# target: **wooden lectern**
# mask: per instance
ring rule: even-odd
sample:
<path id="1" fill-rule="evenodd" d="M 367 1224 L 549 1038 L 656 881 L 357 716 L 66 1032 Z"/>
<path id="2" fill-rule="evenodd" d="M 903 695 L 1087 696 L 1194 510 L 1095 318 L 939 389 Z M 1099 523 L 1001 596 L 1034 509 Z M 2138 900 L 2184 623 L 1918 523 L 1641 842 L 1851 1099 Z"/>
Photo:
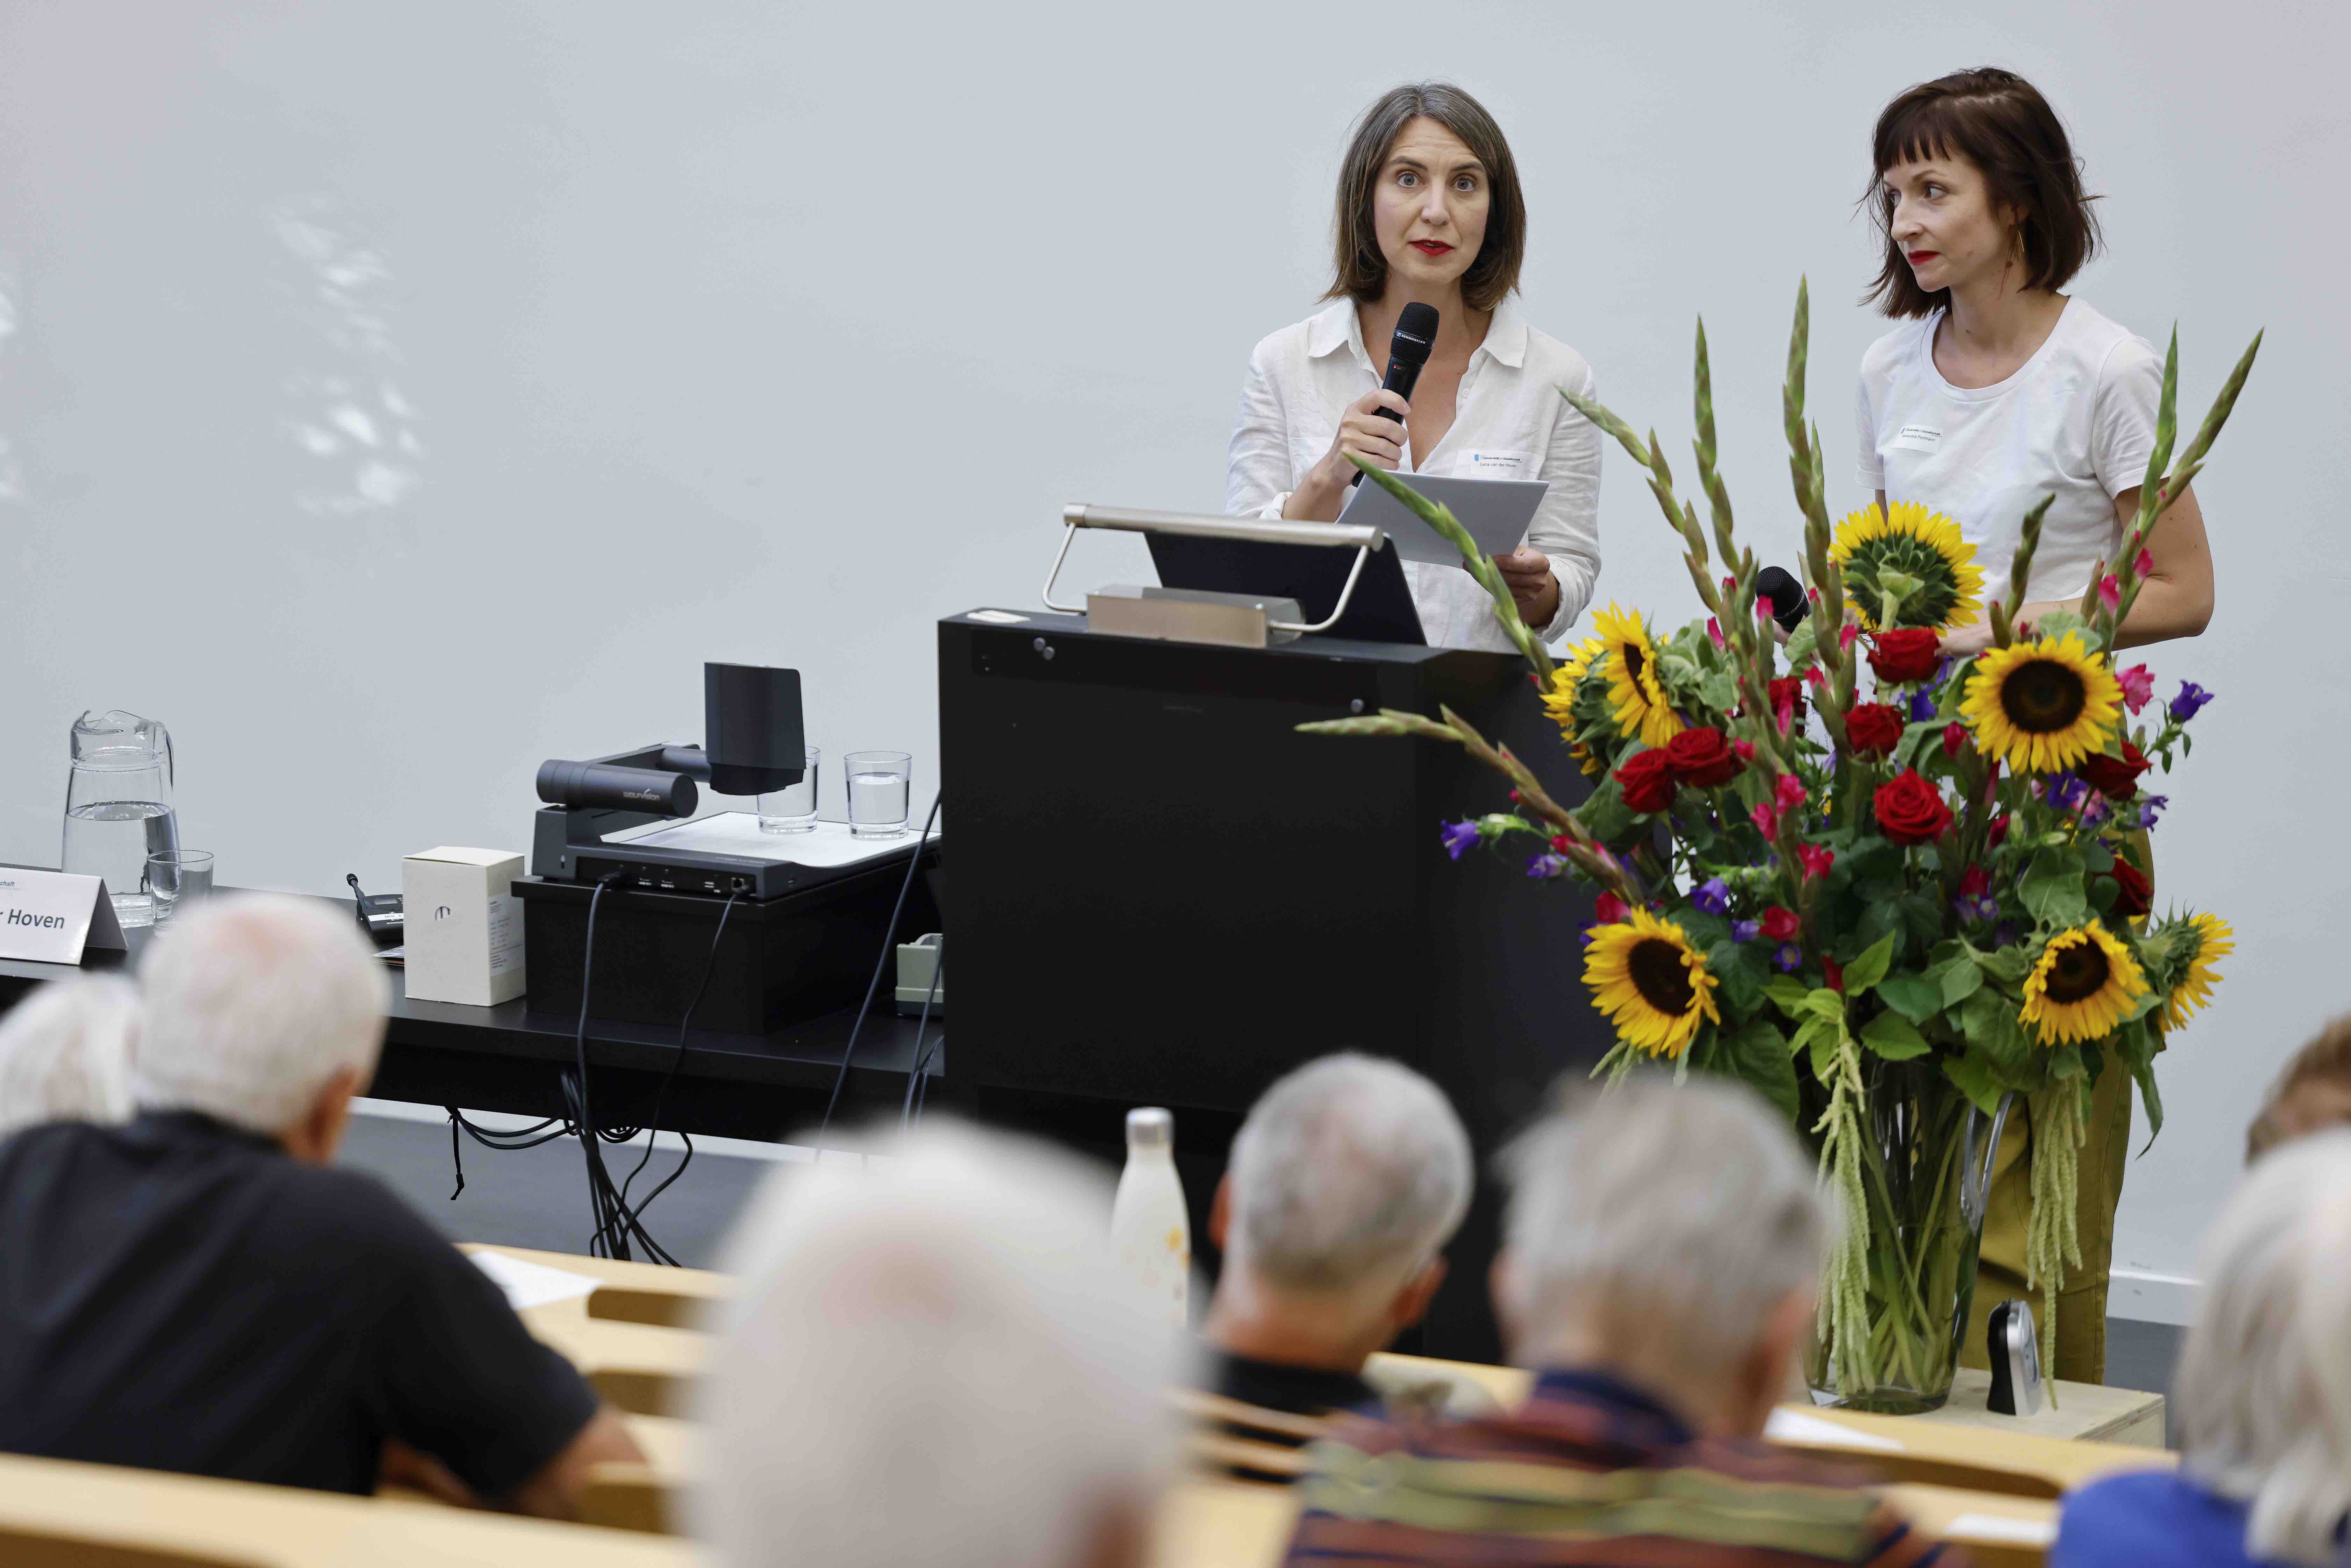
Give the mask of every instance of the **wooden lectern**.
<path id="1" fill-rule="evenodd" d="M 1319 1055 L 1350 1047 L 1408 1062 L 1445 1087 L 1468 1127 L 1479 1162 L 1478 1195 L 1421 1343 L 1427 1354 L 1480 1361 L 1499 1358 L 1486 1287 L 1499 1208 L 1490 1156 L 1536 1113 L 1554 1079 L 1588 1071 L 1613 1038 L 1580 978 L 1592 896 L 1571 883 L 1531 880 L 1531 836 L 1448 862 L 1438 839 L 1442 823 L 1509 807 L 1507 783 L 1453 747 L 1423 740 L 1301 736 L 1296 724 L 1389 707 L 1432 713 L 1446 704 L 1532 765 L 1556 797 L 1572 805 L 1586 789 L 1517 656 L 1311 637 L 1268 648 L 1216 647 L 1094 634 L 1082 617 L 1039 614 L 1015 624 L 965 615 L 940 623 L 940 673 L 952 1096 L 981 1116 L 1040 1126 L 1114 1158 L 1123 1111 L 1140 1103 L 1172 1107 L 1196 1235 L 1238 1117 L 1281 1072 Z"/>

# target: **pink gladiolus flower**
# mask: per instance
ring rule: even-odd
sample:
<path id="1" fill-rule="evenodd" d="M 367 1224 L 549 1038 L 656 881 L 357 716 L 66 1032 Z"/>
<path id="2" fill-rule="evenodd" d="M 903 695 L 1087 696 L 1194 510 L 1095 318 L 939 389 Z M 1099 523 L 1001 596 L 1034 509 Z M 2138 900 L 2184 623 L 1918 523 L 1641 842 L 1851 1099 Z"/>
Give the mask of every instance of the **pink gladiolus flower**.
<path id="1" fill-rule="evenodd" d="M 2117 672 L 2116 679 L 2121 688 L 2128 711 L 2137 714 L 2153 697 L 2155 679 L 2149 667 L 2141 664 Z"/>
<path id="2" fill-rule="evenodd" d="M 1816 691 L 1825 686 L 1825 678 L 1818 664 L 1807 665 L 1804 674 L 1806 680 Z"/>
<path id="3" fill-rule="evenodd" d="M 1796 775 L 1783 774 L 1778 778 L 1775 787 L 1776 805 L 1782 810 L 1791 810 L 1803 804 L 1808 798 L 1805 787 Z"/>
<path id="4" fill-rule="evenodd" d="M 1807 875 L 1815 878 L 1825 877 L 1833 867 L 1835 858 L 1834 851 L 1820 845 L 1805 844 L 1799 846 L 1798 854 Z"/>
<path id="5" fill-rule="evenodd" d="M 1736 593 L 1737 582 L 1735 577 L 1726 576 L 1722 580 L 1722 590 L 1725 594 L 1732 594 Z"/>
<path id="6" fill-rule="evenodd" d="M 2138 553 L 2134 561 L 2135 570 L 2143 578 L 2151 574 L 2155 564 L 2150 551 L 2143 548 Z"/>
<path id="7" fill-rule="evenodd" d="M 1734 740 L 1731 744 L 1731 749 L 1739 758 L 1742 764 L 1751 764 L 1755 754 L 1755 748 L 1752 743 L 1743 740 Z"/>
<path id="8" fill-rule="evenodd" d="M 2098 589 L 2098 596 L 2101 602 L 2109 612 L 2118 611 L 2120 606 L 2120 591 L 2118 579 L 2114 574 L 2108 574 L 2101 579 Z"/>
<path id="9" fill-rule="evenodd" d="M 1715 617 L 1709 616 L 1707 622 L 1707 629 L 1710 641 L 1719 649 L 1727 648 L 1727 640 Z"/>
<path id="10" fill-rule="evenodd" d="M 1612 893 L 1601 892 L 1595 899 L 1595 917 L 1599 924 L 1613 924 L 1622 922 L 1629 910 L 1625 901 Z"/>
<path id="11" fill-rule="evenodd" d="M 1840 652 L 1848 650 L 1860 634 L 1860 629 L 1857 623 L 1848 622 L 1839 632 Z"/>
<path id="12" fill-rule="evenodd" d="M 1779 812 L 1770 803 L 1758 803 L 1750 809 L 1750 819 L 1764 837 L 1770 839 L 1776 838 Z"/>
<path id="13" fill-rule="evenodd" d="M 1941 740 L 1942 748 L 1946 757 L 1954 757 L 1968 739 L 1968 732 L 1962 725 L 1955 722 L 1947 727 Z"/>

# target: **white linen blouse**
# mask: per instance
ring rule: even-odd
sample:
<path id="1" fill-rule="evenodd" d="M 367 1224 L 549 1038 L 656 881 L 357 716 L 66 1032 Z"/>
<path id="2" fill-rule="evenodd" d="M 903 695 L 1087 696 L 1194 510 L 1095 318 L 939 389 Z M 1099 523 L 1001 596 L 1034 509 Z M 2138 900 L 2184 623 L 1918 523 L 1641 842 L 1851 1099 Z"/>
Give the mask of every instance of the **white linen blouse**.
<path id="1" fill-rule="evenodd" d="M 1601 469 L 1601 432 L 1563 400 L 1559 387 L 1589 398 L 1595 383 L 1590 367 L 1575 350 L 1526 325 L 1512 294 L 1500 302 L 1459 383 L 1455 421 L 1426 459 L 1416 459 L 1406 436 L 1400 473 L 1546 480 L 1550 485 L 1524 540 L 1548 556 L 1560 588 L 1560 606 L 1550 624 L 1533 629 L 1548 642 L 1565 634 L 1591 598 L 1601 563 L 1596 517 Z M 1309 470 L 1327 454 L 1347 407 L 1383 382 L 1364 346 L 1355 304 L 1344 299 L 1263 340 L 1252 350 L 1229 448 L 1226 514 L 1275 518 Z M 1460 567 L 1402 562 L 1429 645 L 1511 652 L 1485 591 Z"/>

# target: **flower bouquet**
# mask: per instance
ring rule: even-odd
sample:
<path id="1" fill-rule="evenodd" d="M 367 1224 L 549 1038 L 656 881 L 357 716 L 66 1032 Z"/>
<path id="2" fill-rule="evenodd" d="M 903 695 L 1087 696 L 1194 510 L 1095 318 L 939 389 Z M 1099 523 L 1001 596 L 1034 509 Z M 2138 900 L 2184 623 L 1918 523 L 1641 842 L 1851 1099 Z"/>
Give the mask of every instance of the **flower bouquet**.
<path id="1" fill-rule="evenodd" d="M 1821 1399 L 1893 1412 L 1935 1408 L 1947 1396 L 1968 1316 L 1992 1152 L 2015 1096 L 2028 1103 L 2033 1129 L 2027 1280 L 2043 1293 L 2044 1343 L 2064 1268 L 2079 1264 L 2074 1183 L 2090 1086 L 2105 1072 L 2129 1073 L 2157 1129 L 2163 1114 L 2152 1065 L 2171 1030 L 2208 1000 L 2231 929 L 2210 913 L 2152 913 L 2146 837 L 2166 803 L 2142 782 L 2189 751 L 2189 725 L 2211 695 L 2189 682 L 2160 705 L 2147 666 L 2116 667 L 2115 639 L 2148 570 L 2147 533 L 2198 472 L 2252 368 L 2257 337 L 2175 465 L 2176 333 L 2164 374 L 2158 431 L 2135 521 L 2075 610 L 2016 626 L 2004 606 L 2022 604 L 2047 500 L 2024 520 L 2005 596 L 1986 603 L 1981 572 L 1955 524 L 1916 505 L 1864 507 L 1833 525 L 1824 503 L 1819 436 L 1803 417 L 1808 300 L 1800 287 L 1782 399 L 1795 496 L 1804 518 L 1810 613 L 1782 646 L 1719 471 L 1704 325 L 1696 350 L 1696 466 L 1712 525 L 1678 497 L 1663 450 L 1594 401 L 1562 394 L 1631 453 L 1676 530 L 1706 616 L 1668 633 L 1614 604 L 1561 663 L 1522 625 L 1500 577 L 1451 516 L 1386 471 L 1358 466 L 1464 550 L 1592 789 L 1573 810 L 1560 805 L 1526 764 L 1445 709 L 1437 718 L 1395 711 L 1303 726 L 1322 734 L 1428 737 L 1460 744 L 1510 780 L 1512 808 L 1443 829 L 1452 855 L 1528 840 L 1530 875 L 1574 878 L 1599 890 L 1583 977 L 1618 1038 L 1596 1071 L 1617 1077 L 1646 1058 L 1744 1079 L 1787 1113 L 1812 1147 L 1847 1218 L 1824 1280 L 1808 1375 Z M 1939 632 L 1989 617 L 1991 647 L 1970 658 L 1944 657 Z"/>

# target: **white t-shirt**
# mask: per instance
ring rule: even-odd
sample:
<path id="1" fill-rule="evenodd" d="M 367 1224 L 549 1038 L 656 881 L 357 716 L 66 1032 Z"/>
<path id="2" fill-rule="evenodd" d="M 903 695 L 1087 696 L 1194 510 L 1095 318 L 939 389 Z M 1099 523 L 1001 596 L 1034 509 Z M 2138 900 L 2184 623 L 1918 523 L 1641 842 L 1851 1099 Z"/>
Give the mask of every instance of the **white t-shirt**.
<path id="1" fill-rule="evenodd" d="M 1992 386 L 1963 390 L 1946 382 L 1932 361 L 1932 343 L 1944 312 L 1902 325 L 1876 341 L 1863 356 L 1858 394 L 1859 482 L 1865 492 L 1884 491 L 1889 502 L 1917 502 L 1954 519 L 1977 551 L 1987 599 L 2007 599 L 2011 566 L 2024 517 L 2043 497 L 2054 492 L 2026 591 L 2031 603 L 2078 600 L 2102 560 L 2111 565 L 2121 538 L 2113 497 L 2142 484 L 2155 440 L 2164 360 L 2152 346 L 2075 298 L 2069 298 L 2047 340 L 2018 371 Z"/>
<path id="2" fill-rule="evenodd" d="M 1514 293 L 1500 301 L 1458 389 L 1455 422 L 1425 458 L 1405 445 L 1402 472 L 1546 480 L 1548 489 L 1527 531 L 1526 543 L 1547 554 L 1561 591 L 1560 607 L 1550 625 L 1532 629 L 1548 642 L 1564 634 L 1588 602 L 1601 565 L 1596 514 L 1601 466 L 1601 432 L 1559 396 L 1560 386 L 1592 397 L 1593 373 L 1577 351 L 1525 324 Z M 1225 510 L 1228 515 L 1277 517 L 1290 494 L 1328 451 L 1347 405 L 1383 383 L 1363 342 L 1356 305 L 1345 298 L 1263 340 L 1253 349 L 1230 443 Z M 1486 591 L 1461 567 L 1406 561 L 1404 571 L 1428 644 L 1510 652 Z"/>

